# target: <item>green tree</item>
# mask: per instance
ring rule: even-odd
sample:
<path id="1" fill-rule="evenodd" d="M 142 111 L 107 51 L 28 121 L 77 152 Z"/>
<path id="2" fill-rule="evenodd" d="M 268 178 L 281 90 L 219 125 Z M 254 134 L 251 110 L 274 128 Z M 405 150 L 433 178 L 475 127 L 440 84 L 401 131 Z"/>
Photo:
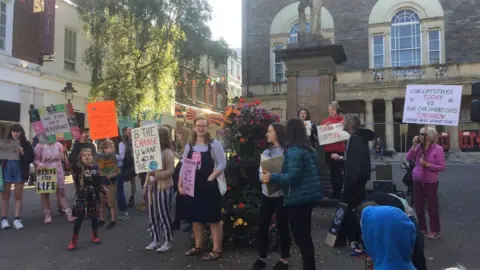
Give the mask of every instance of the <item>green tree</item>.
<path id="1" fill-rule="evenodd" d="M 137 117 L 146 112 L 148 117 L 156 113 L 169 111 L 174 99 L 176 82 L 179 70 L 179 64 L 196 59 L 203 55 L 210 55 L 220 61 L 227 53 L 222 43 L 210 41 L 211 33 L 207 24 L 211 17 L 211 8 L 206 0 L 94 0 L 76 0 L 80 14 L 85 24 L 85 30 L 91 38 L 91 44 L 85 52 L 84 60 L 92 72 L 92 87 L 90 93 L 91 99 L 102 98 L 116 101 L 119 114 L 123 116 Z"/>

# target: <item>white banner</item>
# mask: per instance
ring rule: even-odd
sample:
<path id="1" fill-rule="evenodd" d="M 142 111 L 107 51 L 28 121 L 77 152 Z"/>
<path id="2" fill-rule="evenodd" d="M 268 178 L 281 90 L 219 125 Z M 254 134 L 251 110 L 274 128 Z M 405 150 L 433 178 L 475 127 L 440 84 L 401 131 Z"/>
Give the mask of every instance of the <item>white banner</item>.
<path id="1" fill-rule="evenodd" d="M 458 126 L 462 94 L 462 85 L 407 85 L 405 99 L 403 115 L 403 123 L 408 123 L 453 126 Z"/>
<path id="2" fill-rule="evenodd" d="M 319 145 L 325 145 L 334 143 L 348 140 L 350 138 L 350 134 L 348 132 L 344 131 L 344 127 L 342 123 L 339 123 L 335 124 L 323 125 L 317 126 Z"/>
<path id="3" fill-rule="evenodd" d="M 143 126 L 132 130 L 132 137 L 133 151 L 135 166 L 135 171 L 137 174 L 147 172 L 159 170 L 163 168 L 161 152 L 160 142 L 158 134 L 158 127 L 155 123 L 155 125 Z"/>

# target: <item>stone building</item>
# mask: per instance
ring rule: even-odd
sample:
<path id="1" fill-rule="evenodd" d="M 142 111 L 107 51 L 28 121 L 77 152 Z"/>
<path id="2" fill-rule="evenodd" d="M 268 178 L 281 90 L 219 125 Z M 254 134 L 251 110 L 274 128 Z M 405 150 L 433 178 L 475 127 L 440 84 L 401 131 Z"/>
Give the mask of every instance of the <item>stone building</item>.
<path id="1" fill-rule="evenodd" d="M 378 136 L 384 140 L 388 149 L 404 152 L 410 143 L 412 136 L 418 133 L 419 125 L 402 124 L 405 89 L 407 84 L 451 84 L 463 86 L 460 120 L 461 124 L 457 127 L 438 126 L 437 129 L 447 136 L 450 149 L 457 150 L 463 147 L 463 131 L 478 135 L 478 125 L 470 122 L 471 83 L 480 77 L 480 12 L 478 1 L 446 0 L 360 0 L 356 1 L 340 0 L 324 0 L 321 19 L 322 35 L 333 43 L 343 45 L 348 58 L 344 64 L 337 66 L 336 99 L 340 104 L 343 113 L 354 113 L 359 115 L 367 127 L 374 129 Z M 286 113 L 286 97 L 287 87 L 285 73 L 285 65 L 275 57 L 274 50 L 284 48 L 289 43 L 297 41 L 299 32 L 298 7 L 299 1 L 291 0 L 243 0 L 243 46 L 242 50 L 243 82 L 243 96 L 262 100 L 264 106 L 278 113 L 285 119 Z M 308 19 L 310 9 L 306 9 Z"/>

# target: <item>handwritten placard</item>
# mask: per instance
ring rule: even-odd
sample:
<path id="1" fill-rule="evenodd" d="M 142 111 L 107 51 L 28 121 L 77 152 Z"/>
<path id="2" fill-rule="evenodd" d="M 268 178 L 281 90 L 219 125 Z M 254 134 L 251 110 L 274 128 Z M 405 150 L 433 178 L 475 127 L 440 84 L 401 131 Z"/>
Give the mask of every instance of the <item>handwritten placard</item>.
<path id="1" fill-rule="evenodd" d="M 334 143 L 348 140 L 350 138 L 350 134 L 348 132 L 344 131 L 344 127 L 342 123 L 339 123 L 335 124 L 323 125 L 317 126 L 319 145 L 325 145 Z"/>
<path id="2" fill-rule="evenodd" d="M 458 126 L 462 94 L 462 85 L 407 85 L 403 115 L 403 123 L 430 124 L 435 125 Z"/>
<path id="3" fill-rule="evenodd" d="M 0 139 L 0 160 L 19 160 L 19 155 L 17 151 L 17 150 L 20 146 L 20 142 L 19 140 L 7 139 Z"/>
<path id="4" fill-rule="evenodd" d="M 41 143 L 53 143 L 58 141 L 78 139 L 80 135 L 79 130 L 71 104 L 59 104 L 30 110 L 29 112 L 31 125 Z"/>
<path id="5" fill-rule="evenodd" d="M 52 194 L 56 193 L 57 185 L 57 170 L 54 166 L 50 168 L 41 168 L 37 170 L 36 192 L 36 194 Z"/>
<path id="6" fill-rule="evenodd" d="M 98 156 L 98 163 L 99 167 L 100 175 L 105 176 L 114 176 L 119 174 L 120 173 L 120 169 L 118 166 L 118 161 L 116 155 L 117 154 L 102 154 Z"/>
<path id="7" fill-rule="evenodd" d="M 90 126 L 90 134 L 91 138 L 95 140 L 107 138 L 113 138 L 118 136 L 118 131 L 116 109 L 114 101 L 105 101 L 101 102 L 87 103 L 87 116 Z"/>
<path id="8" fill-rule="evenodd" d="M 148 172 L 163 169 L 160 142 L 158 134 L 158 127 L 155 123 L 155 125 L 144 126 L 132 130 L 132 138 L 133 150 L 135 166 L 135 172 L 138 173 Z"/>
<path id="9" fill-rule="evenodd" d="M 306 129 L 307 135 L 307 136 L 311 136 L 312 124 L 312 122 L 310 121 L 303 121 Z"/>
<path id="10" fill-rule="evenodd" d="M 196 172 L 197 162 L 191 159 L 185 159 L 183 162 L 182 166 L 183 174 L 183 185 L 184 193 L 189 196 L 194 197 L 195 178 Z"/>

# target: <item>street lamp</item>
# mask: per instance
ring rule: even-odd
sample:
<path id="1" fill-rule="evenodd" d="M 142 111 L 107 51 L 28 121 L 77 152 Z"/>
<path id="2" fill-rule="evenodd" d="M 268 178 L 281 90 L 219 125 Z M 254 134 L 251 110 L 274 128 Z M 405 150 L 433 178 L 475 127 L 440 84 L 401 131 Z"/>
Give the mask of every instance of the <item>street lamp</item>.
<path id="1" fill-rule="evenodd" d="M 186 126 L 186 115 L 187 111 L 186 107 L 182 106 L 181 111 L 181 112 L 183 116 L 183 125 Z"/>
<path id="2" fill-rule="evenodd" d="M 75 90 L 72 85 L 74 85 L 70 82 L 67 82 L 66 85 L 63 90 L 60 91 L 65 94 L 65 98 L 69 101 L 68 102 L 70 105 L 72 98 L 73 100 L 73 95 L 79 91 L 77 91 Z"/>

